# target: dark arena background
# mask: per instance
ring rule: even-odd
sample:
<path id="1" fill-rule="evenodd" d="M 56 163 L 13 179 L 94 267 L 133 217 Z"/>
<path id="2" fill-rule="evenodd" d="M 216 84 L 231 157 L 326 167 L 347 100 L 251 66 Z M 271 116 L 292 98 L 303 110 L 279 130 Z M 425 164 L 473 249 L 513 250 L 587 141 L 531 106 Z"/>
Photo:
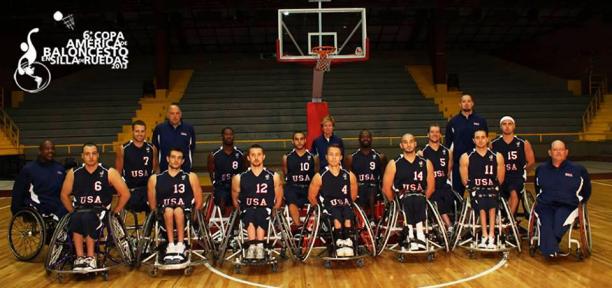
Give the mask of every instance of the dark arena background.
<path id="1" fill-rule="evenodd" d="M 0 280 L 3 287 L 422 287 L 610 287 L 612 282 L 612 223 L 612 98 L 607 84 L 612 74 L 612 5 L 606 1 L 408 0 L 354 1 L 336 0 L 240 0 L 20 1 L 10 0 L 0 3 Z M 304 131 L 308 149 L 322 132 L 321 120 L 329 114 L 335 118 L 334 135 L 343 138 L 345 159 L 360 147 L 359 137 L 363 128 L 371 131 L 373 148 L 391 161 L 403 152 L 400 146 L 404 133 L 414 134 L 420 151 L 428 144 L 428 127 L 437 123 L 444 139 L 450 119 L 464 112 L 461 102 L 467 95 L 473 100 L 473 111 L 487 121 L 490 141 L 502 135 L 501 117 L 511 116 L 516 126 L 516 135 L 531 142 L 537 164 L 529 169 L 516 216 L 499 214 L 495 233 L 505 249 L 474 249 L 469 240 L 479 241 L 479 222 L 470 217 L 469 193 L 457 188 L 450 231 L 435 217 L 428 218 L 426 234 L 431 243 L 444 239 L 442 247 L 433 245 L 424 253 L 406 253 L 398 248 L 390 210 L 394 206 L 379 193 L 374 209 L 365 209 L 364 219 L 357 217 L 356 253 L 362 256 L 342 260 L 328 255 L 330 227 L 324 212 L 317 218 L 315 208 L 299 210 L 304 226 L 295 224 L 284 205 L 272 214 L 267 261 L 249 262 L 242 253 L 243 230 L 233 210 L 214 205 L 210 156 L 222 146 L 224 126 L 234 129 L 234 145 L 247 153 L 252 143 L 264 146 L 266 167 L 283 177 L 283 157 L 294 148 L 293 131 Z M 182 123 L 192 124 L 192 136 L 191 150 L 184 151 L 202 187 L 204 208 L 193 212 L 186 235 L 191 253 L 188 265 L 161 263 L 165 235 L 147 214 L 124 211 L 109 226 L 114 232 L 102 235 L 96 244 L 98 271 L 73 273 L 75 254 L 66 223 L 27 206 L 27 215 L 11 208 L 16 194 L 41 202 L 34 188 L 18 191 L 15 180 L 28 162 L 41 160 L 39 146 L 47 139 L 55 144 L 54 159 L 65 167 L 83 166 L 82 145 L 96 143 L 100 161 L 106 168 L 116 167 L 116 156 L 133 137 L 132 122 L 144 121 L 147 142 L 152 142 L 156 125 L 168 127 L 167 113 L 180 106 Z M 561 139 L 569 150 L 568 159 L 585 167 L 590 176 L 591 198 L 579 204 L 578 216 L 559 244 L 562 253 L 550 260 L 538 250 L 537 219 L 532 208 L 538 193 L 534 187 L 534 168 L 547 162 L 552 141 Z M 58 200 L 61 183 L 52 192 Z M 42 175 L 27 175 L 31 182 Z M 113 196 L 113 207 L 120 202 Z"/>

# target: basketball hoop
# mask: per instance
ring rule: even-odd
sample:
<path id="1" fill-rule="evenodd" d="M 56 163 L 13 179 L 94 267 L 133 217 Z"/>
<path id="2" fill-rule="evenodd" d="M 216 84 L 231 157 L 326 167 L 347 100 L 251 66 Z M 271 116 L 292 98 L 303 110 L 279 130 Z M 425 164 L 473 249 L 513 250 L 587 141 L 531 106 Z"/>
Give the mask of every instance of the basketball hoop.
<path id="1" fill-rule="evenodd" d="M 334 53 L 337 49 L 333 46 L 319 46 L 312 48 L 312 52 L 319 55 L 319 57 L 316 62 L 315 69 L 319 71 L 326 71 L 326 72 L 330 71 L 331 61 L 331 59 L 327 57 L 329 56 L 327 55 Z"/>

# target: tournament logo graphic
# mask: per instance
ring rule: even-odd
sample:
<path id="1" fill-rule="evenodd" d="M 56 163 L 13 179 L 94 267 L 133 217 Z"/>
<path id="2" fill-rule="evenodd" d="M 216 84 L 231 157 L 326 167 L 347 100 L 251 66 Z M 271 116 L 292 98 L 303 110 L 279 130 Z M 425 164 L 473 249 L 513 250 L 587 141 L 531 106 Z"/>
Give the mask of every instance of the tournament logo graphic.
<path id="1" fill-rule="evenodd" d="M 48 86 L 51 80 L 51 74 L 48 68 L 43 64 L 37 61 L 36 59 L 38 55 L 32 41 L 32 33 L 39 33 L 39 28 L 35 28 L 30 30 L 27 36 L 27 43 L 23 41 L 20 45 L 20 48 L 24 55 L 20 57 L 15 71 L 13 77 L 16 84 L 19 88 L 26 92 L 35 93 L 42 91 Z"/>
<path id="2" fill-rule="evenodd" d="M 47 88 L 51 80 L 51 73 L 47 65 L 104 65 L 111 66 L 111 69 L 127 69 L 129 52 L 125 38 L 121 31 L 84 31 L 81 39 L 68 39 L 64 47 L 41 47 L 40 61 L 36 60 L 39 56 L 38 51 L 34 45 L 32 39 L 32 35 L 41 31 L 37 26 L 28 32 L 26 42 L 20 43 L 20 50 L 25 53 L 19 58 L 13 77 L 16 84 L 21 90 L 31 93 L 37 93 Z M 70 31 L 75 29 L 75 22 L 72 14 L 65 17 L 59 10 L 52 15 L 55 21 L 63 23 Z"/>

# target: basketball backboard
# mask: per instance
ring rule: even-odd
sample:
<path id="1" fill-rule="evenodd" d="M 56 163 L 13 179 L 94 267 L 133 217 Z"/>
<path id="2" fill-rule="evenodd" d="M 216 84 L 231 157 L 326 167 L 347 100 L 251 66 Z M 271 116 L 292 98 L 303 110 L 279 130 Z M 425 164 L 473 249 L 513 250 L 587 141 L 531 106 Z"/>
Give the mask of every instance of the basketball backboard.
<path id="1" fill-rule="evenodd" d="M 336 48 L 328 57 L 332 63 L 366 61 L 369 57 L 369 45 L 367 36 L 366 13 L 365 8 L 315 8 L 311 9 L 278 9 L 278 35 L 276 49 L 278 62 L 292 62 L 315 63 L 320 56 L 313 52 L 313 48 L 320 46 L 332 46 Z"/>

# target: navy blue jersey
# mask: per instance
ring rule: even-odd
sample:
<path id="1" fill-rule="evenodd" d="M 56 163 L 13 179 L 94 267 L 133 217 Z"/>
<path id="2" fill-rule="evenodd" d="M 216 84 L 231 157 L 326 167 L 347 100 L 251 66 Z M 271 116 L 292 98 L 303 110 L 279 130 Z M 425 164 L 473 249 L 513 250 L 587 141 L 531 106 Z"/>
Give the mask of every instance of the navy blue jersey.
<path id="1" fill-rule="evenodd" d="M 436 187 L 443 187 L 448 181 L 448 174 L 449 170 L 448 167 L 450 159 L 450 150 L 443 145 L 439 146 L 438 150 L 434 150 L 430 145 L 426 145 L 424 149 L 422 150 L 424 159 L 431 160 L 434 171 L 435 183 Z"/>
<path id="2" fill-rule="evenodd" d="M 264 167 L 259 175 L 255 175 L 250 168 L 248 170 L 240 174 L 240 192 L 239 197 L 242 208 L 251 207 L 264 207 L 271 208 L 274 206 L 275 198 L 274 172 Z"/>
<path id="3" fill-rule="evenodd" d="M 468 177 L 468 187 L 477 190 L 489 190 L 493 188 L 497 188 L 499 184 L 497 178 L 497 160 L 496 153 L 489 149 L 487 151 L 483 157 L 475 150 L 469 154 Z"/>
<path id="4" fill-rule="evenodd" d="M 131 140 L 123 145 L 123 170 L 120 171 L 128 187 L 128 188 L 145 187 L 147 184 L 149 178 L 153 172 L 153 145 L 146 142 L 141 147 L 137 147 Z"/>
<path id="5" fill-rule="evenodd" d="M 427 188 L 427 160 L 416 155 L 413 162 L 409 162 L 402 154 L 395 160 L 396 170 L 394 177 L 393 188 L 401 193 L 422 193 L 424 194 Z"/>
<path id="6" fill-rule="evenodd" d="M 230 154 L 226 154 L 223 149 L 223 147 L 221 147 L 213 153 L 213 156 L 215 165 L 215 169 L 213 185 L 217 186 L 222 185 L 227 186 L 231 186 L 231 178 L 235 175 L 239 174 L 245 170 L 243 156 L 243 152 L 235 146 Z"/>
<path id="7" fill-rule="evenodd" d="M 344 169 L 340 169 L 340 173 L 335 177 L 330 170 L 326 169 L 321 175 L 322 185 L 320 189 L 320 196 L 322 199 L 324 205 L 332 207 L 335 206 L 343 206 L 352 204 L 350 181 L 350 172 Z"/>
<path id="8" fill-rule="evenodd" d="M 74 170 L 74 179 L 72 193 L 74 196 L 74 206 L 81 208 L 97 208 L 110 209 L 114 190 L 109 182 L 108 173 L 109 171 L 100 163 L 93 173 L 89 173 L 86 169 L 84 165 Z"/>
<path id="9" fill-rule="evenodd" d="M 527 161 L 525 155 L 525 140 L 516 136 L 515 135 L 510 143 L 506 143 L 503 139 L 503 136 L 499 136 L 499 137 L 492 141 L 492 151 L 501 153 L 504 158 L 505 169 L 506 173 L 506 178 L 511 177 L 515 178 L 517 177 L 521 178 L 526 179 L 527 174 L 525 169 Z"/>
<path id="10" fill-rule="evenodd" d="M 359 184 L 379 184 L 381 179 L 381 173 L 382 169 L 381 156 L 376 150 L 372 149 L 369 154 L 365 154 L 359 149 L 352 154 L 352 161 L 350 169 L 352 170 L 356 177 Z"/>
<path id="11" fill-rule="evenodd" d="M 155 187 L 157 204 L 163 207 L 174 206 L 191 206 L 194 198 L 193 190 L 189 178 L 189 173 L 180 170 L 175 176 L 171 176 L 167 170 L 156 176 L 156 185 Z"/>
<path id="12" fill-rule="evenodd" d="M 307 149 L 301 157 L 297 153 L 294 148 L 292 151 L 286 154 L 287 168 L 287 175 L 285 175 L 285 180 L 287 184 L 304 185 L 310 185 L 311 180 L 315 173 L 315 163 L 314 156 Z"/>

